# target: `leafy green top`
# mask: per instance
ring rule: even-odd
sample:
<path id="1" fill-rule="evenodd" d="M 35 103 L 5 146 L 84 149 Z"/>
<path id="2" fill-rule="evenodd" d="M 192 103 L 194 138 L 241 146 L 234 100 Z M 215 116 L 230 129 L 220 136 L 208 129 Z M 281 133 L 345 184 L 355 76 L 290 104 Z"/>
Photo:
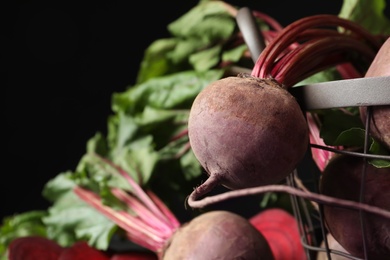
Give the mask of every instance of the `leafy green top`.
<path id="1" fill-rule="evenodd" d="M 123 180 L 123 176 L 112 174 L 91 155 L 95 153 L 110 160 L 131 174 L 138 183 L 153 190 L 176 215 L 189 214 L 182 209 L 184 199 L 202 179 L 202 169 L 189 148 L 186 132 L 186 122 L 193 99 L 208 84 L 227 75 L 235 75 L 239 72 L 252 70 L 253 65 L 248 50 L 238 30 L 234 15 L 234 8 L 221 1 L 200 1 L 198 5 L 168 26 L 172 38 L 158 39 L 145 50 L 135 85 L 129 87 L 121 93 L 112 93 L 112 114 L 107 121 L 108 132 L 107 136 L 97 133 L 88 140 L 86 152 L 74 171 L 60 173 L 46 184 L 42 195 L 53 204 L 47 211 L 32 211 L 5 218 L 0 229 L 0 259 L 6 259 L 6 247 L 12 239 L 21 236 L 36 234 L 48 237 L 57 241 L 65 247 L 81 239 L 88 240 L 90 244 L 100 249 L 107 249 L 114 234 L 120 234 L 121 230 L 114 223 L 79 199 L 73 192 L 75 185 L 81 185 L 97 192 L 106 203 L 113 207 L 120 207 L 120 203 L 114 202 L 107 188 L 115 187 L 131 192 L 131 187 Z M 345 0 L 339 16 L 359 22 L 375 34 L 390 34 L 390 22 L 383 14 L 386 1 L 366 1 Z M 318 111 L 325 123 L 320 134 L 329 145 L 344 145 L 352 140 L 351 136 L 362 136 L 363 127 L 353 116 L 345 120 L 345 114 L 340 118 L 337 111 Z M 300 84 L 338 79 L 340 75 L 333 70 L 327 70 L 305 79 Z M 267 24 L 259 20 L 259 25 L 266 34 Z M 374 142 L 371 149 L 379 149 Z"/>

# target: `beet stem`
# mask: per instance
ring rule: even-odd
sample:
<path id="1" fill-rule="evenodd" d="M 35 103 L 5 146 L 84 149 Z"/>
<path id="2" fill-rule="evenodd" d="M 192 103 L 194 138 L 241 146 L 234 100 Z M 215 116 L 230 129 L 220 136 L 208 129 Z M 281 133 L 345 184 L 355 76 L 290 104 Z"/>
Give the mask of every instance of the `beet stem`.
<path id="1" fill-rule="evenodd" d="M 262 20 L 271 27 L 271 29 L 275 30 L 276 31 L 281 31 L 283 28 L 283 26 L 276 20 L 272 17 L 265 13 L 255 10 L 252 11 L 252 12 L 254 16 L 255 17 L 261 20 Z"/>
<path id="2" fill-rule="evenodd" d="M 161 213 L 157 207 L 138 184 L 134 181 L 128 173 L 118 166 L 113 164 L 113 163 L 105 158 L 100 157 L 102 160 L 117 170 L 128 182 L 132 187 L 136 196 L 158 217 L 162 220 L 167 223 L 169 223 L 169 222 L 166 217 Z"/>
<path id="3" fill-rule="evenodd" d="M 329 147 L 335 149 L 341 149 L 341 147 L 334 147 L 326 145 L 322 138 L 320 136 L 320 127 L 317 120 L 315 120 L 317 115 L 312 113 L 308 112 L 307 111 L 306 116 L 306 117 L 309 129 L 309 134 L 310 142 L 315 144 L 318 145 Z M 313 159 L 320 171 L 322 172 L 329 161 L 333 156 L 335 153 L 332 151 L 324 149 L 317 149 L 313 146 L 311 149 Z"/>
<path id="4" fill-rule="evenodd" d="M 164 202 L 159 199 L 158 196 L 151 191 L 149 190 L 145 191 L 148 195 L 158 207 L 164 215 L 169 221 L 171 228 L 176 229 L 180 227 L 181 225 L 181 224 L 170 210 L 164 203 Z"/>
<path id="5" fill-rule="evenodd" d="M 141 224 L 141 222 L 133 216 L 126 212 L 122 211 L 116 211 L 102 203 L 100 197 L 94 193 L 90 191 L 80 187 L 76 186 L 74 191 L 78 196 L 96 209 L 103 214 L 108 217 L 125 230 L 130 233 L 135 232 L 145 234 L 147 237 L 159 242 L 161 242 L 160 238 L 155 232 L 145 225 Z M 147 240 L 145 236 L 145 240 Z"/>
<path id="6" fill-rule="evenodd" d="M 161 235 L 166 235 L 164 236 L 169 237 L 172 233 L 172 227 L 168 225 L 164 222 L 162 221 L 151 212 L 135 198 L 128 194 L 122 190 L 115 188 L 116 189 L 112 189 L 112 193 L 119 199 L 127 204 L 129 208 L 133 210 L 145 223 L 161 232 Z"/>
<path id="7" fill-rule="evenodd" d="M 74 191 L 76 195 L 98 211 L 114 222 L 126 232 L 126 236 L 133 242 L 157 253 L 161 252 L 166 243 L 172 236 L 175 231 L 180 227 L 180 223 L 174 215 L 154 193 L 143 190 L 133 178 L 124 170 L 107 159 L 95 154 L 103 162 L 111 166 L 129 182 L 133 189 L 131 194 L 118 188 L 112 188 L 111 191 L 114 196 L 127 205 L 128 209 L 134 212 L 134 216 L 125 210 L 115 210 L 108 206 L 103 204 L 102 200 L 99 195 L 89 190 L 79 186 L 74 187 Z"/>
<path id="8" fill-rule="evenodd" d="M 291 50 L 290 47 L 300 45 L 299 41 L 305 40 L 307 41 L 311 40 L 316 41 L 332 40 L 334 46 L 337 41 L 332 37 L 343 37 L 342 43 L 349 39 L 351 43 L 355 42 L 358 47 L 363 46 L 364 54 L 372 50 L 375 52 L 380 48 L 381 44 L 379 40 L 361 26 L 351 21 L 332 15 L 315 15 L 303 18 L 294 22 L 281 30 L 275 37 L 266 47 L 259 57 L 251 73 L 252 76 L 263 78 L 275 77 L 272 71 L 275 62 L 279 60 L 286 51 L 290 49 L 294 57 L 302 55 L 300 51 L 293 51 L 296 47 Z M 283 70 L 285 65 L 290 68 L 294 68 L 299 72 L 290 73 L 280 72 L 279 77 L 283 76 L 279 82 L 289 87 L 297 81 L 331 65 L 337 65 L 345 62 L 345 60 L 333 60 L 333 64 L 331 63 L 320 66 L 312 63 L 308 68 L 303 69 L 294 63 L 303 59 L 294 58 L 295 62 L 293 60 L 289 61 L 283 65 Z M 307 61 L 313 60 L 325 59 L 329 55 L 329 51 L 333 51 L 332 48 L 329 49 L 317 46 L 304 55 L 307 55 Z M 343 53 L 348 53 L 352 51 L 346 46 L 342 46 L 338 49 Z M 339 30 L 319 29 L 319 27 L 331 26 L 335 29 L 343 27 L 343 31 Z M 366 41 L 362 44 L 362 39 Z M 342 54 L 340 57 L 346 56 Z"/>

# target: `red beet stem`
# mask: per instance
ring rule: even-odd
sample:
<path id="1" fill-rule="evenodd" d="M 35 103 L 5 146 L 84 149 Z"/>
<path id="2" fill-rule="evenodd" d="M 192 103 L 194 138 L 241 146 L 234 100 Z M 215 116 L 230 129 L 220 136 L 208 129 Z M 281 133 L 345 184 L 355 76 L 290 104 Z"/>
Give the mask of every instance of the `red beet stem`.
<path id="1" fill-rule="evenodd" d="M 368 61 L 371 61 L 375 56 L 375 51 L 367 47 L 367 45 L 347 35 L 340 35 L 323 38 L 316 38 L 306 42 L 295 49 L 277 61 L 275 67 L 272 71 L 271 74 L 275 80 L 282 83 L 286 86 L 289 87 L 294 85 L 308 76 L 325 69 L 338 64 L 344 63 L 353 58 L 353 53 L 359 53 L 359 57 L 364 58 Z M 278 66 L 279 62 L 282 64 Z"/>
<path id="2" fill-rule="evenodd" d="M 126 236 L 133 242 L 148 249 L 157 253 L 161 252 L 167 241 L 180 226 L 179 222 L 174 215 L 158 197 L 153 193 L 149 191 L 144 191 L 134 180 L 129 174 L 109 160 L 96 155 L 100 159 L 111 166 L 129 182 L 133 189 L 132 194 L 118 188 L 112 188 L 112 194 L 127 205 L 128 210 L 117 210 L 103 204 L 101 198 L 95 193 L 77 185 L 74 189 L 76 195 L 98 211 L 114 222 L 126 232 Z"/>
<path id="3" fill-rule="evenodd" d="M 332 15 L 314 15 L 300 19 L 286 27 L 279 33 L 273 41 L 269 43 L 259 57 L 252 71 L 252 75 L 257 77 L 264 78 L 272 77 L 272 70 L 274 62 L 278 60 L 285 51 L 289 49 L 291 45 L 299 43 L 304 39 L 314 39 L 319 40 L 324 38 L 328 39 L 332 37 L 321 37 L 325 34 L 329 35 L 334 33 L 329 32 L 329 27 L 344 28 L 342 32 L 338 31 L 338 34 L 348 36 L 355 40 L 355 42 L 362 41 L 366 44 L 366 48 L 372 48 L 374 51 L 380 48 L 381 44 L 377 37 L 374 36 L 359 25 L 351 21 Z M 349 49 L 343 46 L 343 48 L 346 52 Z M 313 49 L 318 51 L 320 47 Z M 315 53 L 309 56 L 315 57 Z M 317 28 L 327 28 L 321 30 Z M 325 52 L 324 55 L 328 55 Z M 283 84 L 285 82 L 279 82 Z"/>
<path id="4" fill-rule="evenodd" d="M 281 31 L 283 28 L 283 26 L 276 20 L 272 17 L 265 13 L 259 11 L 253 10 L 255 11 L 252 11 L 254 17 L 255 17 L 263 21 L 271 27 L 271 29 L 275 30 L 276 31 Z"/>

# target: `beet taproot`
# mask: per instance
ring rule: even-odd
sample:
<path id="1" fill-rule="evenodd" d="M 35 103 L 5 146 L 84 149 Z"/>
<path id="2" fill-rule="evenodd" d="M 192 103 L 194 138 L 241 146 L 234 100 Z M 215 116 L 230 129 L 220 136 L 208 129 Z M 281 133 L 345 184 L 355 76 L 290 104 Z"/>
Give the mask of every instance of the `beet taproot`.
<path id="1" fill-rule="evenodd" d="M 360 190 L 363 181 L 364 185 L 362 202 L 390 211 L 390 168 L 378 168 L 370 164 L 366 163 L 363 157 L 342 154 L 338 154 L 333 157 L 325 168 L 320 179 L 320 193 L 337 198 L 354 201 L 360 201 Z M 365 258 L 364 243 L 366 246 L 366 254 L 369 259 L 390 259 L 390 218 L 388 218 L 362 211 L 326 205 L 323 206 L 325 224 L 329 231 L 338 243 L 353 256 Z M 362 177 L 363 169 L 365 168 L 364 180 Z M 361 212 L 364 220 L 361 224 Z M 364 233 L 361 227 L 362 223 L 364 224 Z"/>
<path id="2" fill-rule="evenodd" d="M 217 210 L 204 213 L 196 217 L 189 222 L 181 226 L 172 237 L 164 250 L 163 259 L 170 260 L 180 260 L 184 259 L 193 260 L 216 259 L 245 259 L 247 260 L 274 259 L 268 243 L 262 234 L 256 229 L 251 224 L 247 219 L 237 214 L 227 211 Z"/>
<path id="3" fill-rule="evenodd" d="M 213 180 L 210 186 L 220 184 L 230 189 L 239 189 L 277 183 L 283 180 L 297 165 L 303 157 L 308 147 L 308 129 L 304 115 L 295 99 L 288 91 L 275 81 L 271 79 L 265 79 L 239 74 L 240 75 L 223 78 L 210 84 L 198 94 L 191 107 L 188 124 L 188 133 L 191 147 L 197 159 Z M 211 186 L 205 189 L 210 190 Z"/>

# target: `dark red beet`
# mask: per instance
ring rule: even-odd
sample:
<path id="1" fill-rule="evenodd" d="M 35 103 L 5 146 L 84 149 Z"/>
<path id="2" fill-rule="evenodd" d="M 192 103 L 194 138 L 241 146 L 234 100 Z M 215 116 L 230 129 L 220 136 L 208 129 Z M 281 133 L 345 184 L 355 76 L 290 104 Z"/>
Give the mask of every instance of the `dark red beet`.
<path id="1" fill-rule="evenodd" d="M 48 260 L 57 260 L 63 250 L 63 248 L 55 242 L 46 238 L 37 236 L 30 236 L 26 237 L 22 237 L 14 239 L 10 244 L 8 248 L 8 260 L 41 260 L 43 259 Z"/>
<path id="2" fill-rule="evenodd" d="M 213 180 L 212 185 L 221 184 L 230 189 L 239 189 L 277 183 L 284 179 L 297 165 L 303 157 L 308 147 L 308 129 L 304 115 L 294 97 L 276 82 L 270 79 L 264 79 L 240 75 L 236 77 L 227 77 L 212 83 L 200 92 L 193 103 L 189 117 L 188 130 L 190 143 L 194 154 Z"/>
<path id="3" fill-rule="evenodd" d="M 249 260 L 274 259 L 268 243 L 260 232 L 253 227 L 248 220 L 236 214 L 226 211 L 211 211 L 200 215 L 178 229 L 169 242 L 164 250 L 163 259 L 170 260 L 177 260 L 190 259 L 194 260 L 217 259 L 244 259 Z"/>
<path id="4" fill-rule="evenodd" d="M 158 256 L 155 253 L 151 252 L 128 252 L 124 253 L 118 253 L 111 256 L 110 260 L 158 260 Z"/>
<path id="5" fill-rule="evenodd" d="M 87 260 L 91 259 L 96 260 L 109 260 L 110 258 L 107 254 L 102 251 L 100 251 L 88 245 L 88 243 L 83 241 L 78 241 L 80 242 L 77 242 L 73 245 L 72 246 L 65 249 L 64 250 L 59 257 L 58 260 Z"/>
<path id="6" fill-rule="evenodd" d="M 372 115 L 370 123 L 370 132 L 372 136 L 390 150 L 390 104 L 386 105 L 376 106 L 372 107 Z M 365 77 L 375 77 L 390 76 L 390 38 L 388 38 L 382 46 L 378 52 L 370 67 L 366 73 Z M 366 119 L 367 107 L 361 107 L 360 110 L 362 122 L 366 124 Z M 389 94 L 390 92 L 390 85 L 389 87 Z"/>
<path id="7" fill-rule="evenodd" d="M 364 164 L 363 158 L 355 156 L 345 155 L 338 155 L 333 157 L 325 169 L 321 177 L 320 186 L 321 193 L 332 197 L 355 201 L 359 201 L 362 180 L 361 175 Z M 359 211 L 332 206 L 324 205 L 324 217 L 327 228 L 339 244 L 354 256 L 364 258 L 363 235 L 361 227 Z M 364 236 L 367 247 L 367 254 L 369 259 L 390 259 L 390 219 L 369 213 L 364 212 L 364 219 L 365 231 Z M 377 168 L 367 163 L 363 202 L 389 211 L 390 209 L 390 168 Z"/>
<path id="8" fill-rule="evenodd" d="M 384 105 L 372 107 L 372 115 L 370 123 L 370 133 L 375 139 L 386 147 L 390 150 L 390 105 Z M 366 113 L 367 108 L 363 107 L 360 108 L 361 114 L 361 118 L 365 123 L 366 117 Z M 390 93 L 390 87 L 389 90 Z"/>

